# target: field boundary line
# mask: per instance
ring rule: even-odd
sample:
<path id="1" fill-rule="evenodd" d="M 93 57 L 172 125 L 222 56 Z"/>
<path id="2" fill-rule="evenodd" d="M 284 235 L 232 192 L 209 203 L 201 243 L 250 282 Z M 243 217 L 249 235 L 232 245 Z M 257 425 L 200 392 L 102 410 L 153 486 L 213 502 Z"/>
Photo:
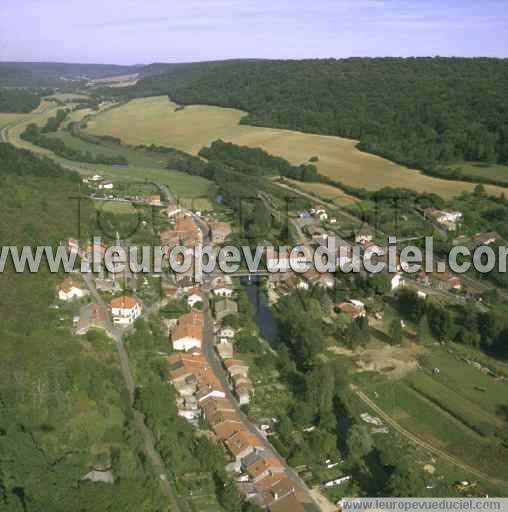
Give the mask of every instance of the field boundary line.
<path id="1" fill-rule="evenodd" d="M 496 485 L 506 486 L 507 482 L 503 480 L 496 479 L 464 463 L 447 453 L 424 441 L 414 434 L 405 429 L 390 416 L 386 413 L 362 391 L 352 384 L 351 388 L 359 398 L 379 415 L 382 419 L 401 435 L 415 444 L 467 472 L 479 478 L 490 482 Z"/>

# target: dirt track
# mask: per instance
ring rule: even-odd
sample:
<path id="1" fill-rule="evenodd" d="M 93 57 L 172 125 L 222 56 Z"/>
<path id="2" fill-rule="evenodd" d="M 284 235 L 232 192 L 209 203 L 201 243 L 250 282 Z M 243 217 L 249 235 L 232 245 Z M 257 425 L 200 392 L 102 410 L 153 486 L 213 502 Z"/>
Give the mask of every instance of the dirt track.
<path id="1" fill-rule="evenodd" d="M 373 410 L 374 410 L 379 417 L 383 419 L 385 423 L 389 425 L 406 439 L 435 455 L 463 470 L 479 478 L 498 486 L 506 488 L 508 484 L 506 481 L 497 479 L 490 476 L 464 463 L 452 456 L 422 440 L 415 435 L 405 429 L 401 426 L 372 401 L 366 394 L 353 385 L 350 387 L 360 399 Z"/>

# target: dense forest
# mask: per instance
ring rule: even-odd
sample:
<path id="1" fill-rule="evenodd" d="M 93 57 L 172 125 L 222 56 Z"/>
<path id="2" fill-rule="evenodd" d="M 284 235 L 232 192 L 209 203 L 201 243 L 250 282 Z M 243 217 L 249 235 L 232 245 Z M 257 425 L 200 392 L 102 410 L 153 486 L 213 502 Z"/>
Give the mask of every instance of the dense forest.
<path id="1" fill-rule="evenodd" d="M 0 510 L 11 512 L 67 512 L 71 510 L 117 512 L 147 510 L 158 512 L 167 510 L 156 481 L 142 454 L 142 447 L 133 425 L 127 396 L 122 392 L 123 384 L 115 346 L 99 331 L 83 337 L 72 336 L 73 309 L 55 302 L 55 286 L 64 277 L 44 270 L 34 273 L 16 273 L 10 264 L 0 274 L 0 288 L 9 292 L 0 294 L 0 339 L 2 350 L 0 361 Z M 0 144 L 0 237 L 4 245 L 56 245 L 67 237 L 78 235 L 77 201 L 70 199 L 76 195 L 80 181 L 78 174 L 65 171 L 53 162 L 6 144 Z M 109 485 L 81 480 L 93 468 L 111 468 L 116 482 Z M 91 205 L 82 204 L 81 223 L 84 230 L 92 229 L 95 213 Z"/>
<path id="2" fill-rule="evenodd" d="M 13 113 L 29 113 L 40 105 L 40 97 L 25 90 L 7 89 L 0 89 L 0 112 Z"/>
<path id="3" fill-rule="evenodd" d="M 452 58 L 380 58 L 376 59 L 352 58 L 343 60 L 266 61 L 234 61 L 188 65 L 164 74 L 147 77 L 131 88 L 113 93 L 131 96 L 166 94 L 181 104 L 209 104 L 242 109 L 250 113 L 244 119 L 245 123 L 341 136 L 361 140 L 360 148 L 410 166 L 431 170 L 438 164 L 459 161 L 508 162 L 508 61 L 483 58 L 470 59 Z"/>

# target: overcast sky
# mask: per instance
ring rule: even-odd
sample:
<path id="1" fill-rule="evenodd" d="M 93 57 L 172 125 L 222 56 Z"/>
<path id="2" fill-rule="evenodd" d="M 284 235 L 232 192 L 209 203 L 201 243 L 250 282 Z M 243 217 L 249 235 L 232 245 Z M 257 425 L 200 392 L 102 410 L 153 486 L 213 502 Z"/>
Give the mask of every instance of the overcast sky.
<path id="1" fill-rule="evenodd" d="M 178 62 L 246 57 L 279 58 L 440 55 L 508 57 L 508 0 L 168 0 L 0 0 L 0 60 L 51 61 L 128 64 L 158 62 Z"/>

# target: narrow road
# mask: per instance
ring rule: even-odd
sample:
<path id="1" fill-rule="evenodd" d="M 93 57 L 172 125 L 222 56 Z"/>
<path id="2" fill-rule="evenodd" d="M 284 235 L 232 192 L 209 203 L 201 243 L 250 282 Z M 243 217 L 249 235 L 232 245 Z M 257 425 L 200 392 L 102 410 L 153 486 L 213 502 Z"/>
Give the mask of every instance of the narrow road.
<path id="1" fill-rule="evenodd" d="M 477 477 L 502 488 L 507 488 L 508 482 L 494 478 L 462 462 L 456 458 L 424 441 L 404 428 L 386 413 L 378 406 L 362 391 L 358 389 L 355 385 L 351 385 L 351 388 L 357 396 L 377 414 L 387 424 L 409 441 L 463 470 Z"/>
<path id="2" fill-rule="evenodd" d="M 119 356 L 121 370 L 129 397 L 129 404 L 134 420 L 134 424 L 142 438 L 145 453 L 159 478 L 159 482 L 162 493 L 169 499 L 171 512 L 180 512 L 180 508 L 175 494 L 167 477 L 165 465 L 155 447 L 155 442 L 152 431 L 146 426 L 144 419 L 144 415 L 133 406 L 136 386 L 122 338 L 125 331 L 114 326 L 108 317 L 108 331 L 115 340 Z M 85 283 L 91 294 L 99 305 L 107 307 L 107 305 L 97 291 L 91 273 L 83 273 L 82 275 Z"/>

